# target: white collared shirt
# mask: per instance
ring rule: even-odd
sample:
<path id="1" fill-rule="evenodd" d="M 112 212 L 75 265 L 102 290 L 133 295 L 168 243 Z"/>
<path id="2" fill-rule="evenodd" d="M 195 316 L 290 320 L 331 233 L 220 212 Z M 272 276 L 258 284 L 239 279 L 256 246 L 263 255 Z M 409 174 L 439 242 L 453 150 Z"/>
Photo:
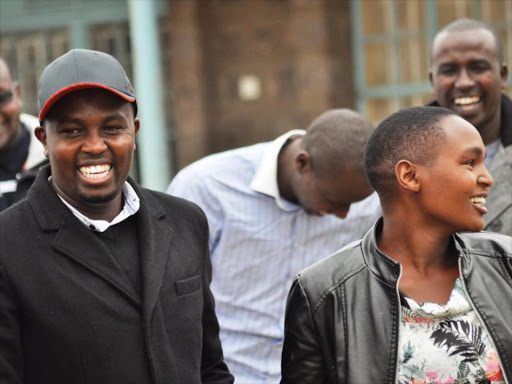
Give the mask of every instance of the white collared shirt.
<path id="1" fill-rule="evenodd" d="M 345 245 L 361 238 L 372 226 L 380 214 L 380 203 L 375 193 L 362 201 L 352 204 L 346 218 L 341 219 L 331 215 L 319 216 L 308 214 L 298 205 L 290 202 L 280 196 L 277 180 L 277 166 L 279 153 L 288 139 L 294 135 L 303 135 L 305 131 L 293 130 L 268 143 L 262 143 L 209 156 L 194 163 L 178 173 L 168 189 L 168 193 L 193 201 L 203 209 L 208 220 L 210 231 L 210 248 L 213 271 L 211 289 L 216 299 L 216 312 L 221 328 L 220 335 L 225 358 L 230 370 L 240 383 L 270 383 L 279 382 L 286 299 L 293 277 L 301 270 L 321 260 Z"/>
<path id="2" fill-rule="evenodd" d="M 304 136 L 306 132 L 305 130 L 292 130 L 282 135 L 269 144 L 265 151 L 261 162 L 251 182 L 250 187 L 253 190 L 265 194 L 274 198 L 279 208 L 288 211 L 299 209 L 301 208 L 297 205 L 286 200 L 280 195 L 278 183 L 278 157 L 281 150 L 289 138 L 293 136 Z"/>
<path id="3" fill-rule="evenodd" d="M 71 205 L 57 193 L 57 194 L 62 201 L 80 221 L 84 225 L 91 230 L 98 232 L 105 232 L 109 227 L 121 222 L 137 212 L 140 207 L 140 199 L 131 185 L 127 182 L 125 182 L 122 191 L 124 199 L 124 206 L 120 213 L 110 222 L 103 220 L 93 220 L 84 215 Z"/>

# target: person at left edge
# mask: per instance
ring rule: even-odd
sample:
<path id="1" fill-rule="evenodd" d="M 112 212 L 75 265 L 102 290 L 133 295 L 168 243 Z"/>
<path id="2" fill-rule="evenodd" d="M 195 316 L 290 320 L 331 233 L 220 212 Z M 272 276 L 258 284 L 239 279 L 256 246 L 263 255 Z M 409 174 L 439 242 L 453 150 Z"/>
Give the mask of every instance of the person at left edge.
<path id="1" fill-rule="evenodd" d="M 25 113 L 21 113 L 22 105 L 22 98 L 19 84 L 13 80 L 12 72 L 4 59 L 0 56 L 0 212 L 25 196 L 25 190 L 31 182 L 23 182 L 21 188 L 19 181 L 25 171 L 35 175 L 40 167 L 48 162 L 44 154 L 43 147 L 34 134 L 34 128 L 40 125 L 36 117 Z"/>
<path id="2" fill-rule="evenodd" d="M 39 120 L 43 123 L 35 131 L 51 164 L 41 169 L 25 200 L 0 214 L 0 376 L 0 382 L 29 384 L 168 383 L 233 383 L 233 378 L 224 362 L 213 298 L 210 290 L 211 270 L 208 247 L 208 230 L 206 218 L 198 207 L 186 201 L 140 187 L 128 176 L 135 148 L 135 136 L 140 126 L 133 89 L 122 67 L 112 56 L 96 51 L 75 49 L 58 58 L 44 70 L 39 83 Z"/>

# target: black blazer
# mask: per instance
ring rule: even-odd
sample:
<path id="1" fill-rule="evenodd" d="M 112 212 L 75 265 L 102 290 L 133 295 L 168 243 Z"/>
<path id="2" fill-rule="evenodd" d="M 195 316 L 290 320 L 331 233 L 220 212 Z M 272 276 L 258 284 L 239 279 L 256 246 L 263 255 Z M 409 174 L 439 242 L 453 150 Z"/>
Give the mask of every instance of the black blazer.
<path id="1" fill-rule="evenodd" d="M 218 334 L 219 328 L 214 309 L 214 301 L 210 291 L 211 269 L 208 247 L 208 226 L 204 215 L 198 207 L 184 200 L 141 188 L 129 179 L 141 201 L 141 207 L 136 215 L 141 262 L 142 300 L 137 294 L 119 265 L 101 241 L 73 215 L 56 194 L 48 181 L 51 168 L 45 167 L 40 172 L 26 199 L 0 213 L 0 383 L 54 384 L 147 383 L 232 383 L 233 379 L 224 362 Z"/>

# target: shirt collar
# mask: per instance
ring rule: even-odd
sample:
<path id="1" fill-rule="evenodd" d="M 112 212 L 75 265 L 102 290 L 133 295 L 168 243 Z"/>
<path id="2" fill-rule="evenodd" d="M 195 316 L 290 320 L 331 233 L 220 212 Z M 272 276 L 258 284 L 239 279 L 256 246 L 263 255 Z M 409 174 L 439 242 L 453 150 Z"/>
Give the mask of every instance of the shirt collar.
<path id="1" fill-rule="evenodd" d="M 131 185 L 127 182 L 125 182 L 122 191 L 124 199 L 124 205 L 122 211 L 110 222 L 103 220 L 95 220 L 88 218 L 71 205 L 57 193 L 57 194 L 62 201 L 78 219 L 81 223 L 91 230 L 98 232 L 103 232 L 112 226 L 119 223 L 138 212 L 140 205 L 140 199 Z"/>
<path id="2" fill-rule="evenodd" d="M 298 135 L 304 136 L 307 131 L 301 130 L 291 130 L 271 142 L 264 152 L 262 160 L 251 182 L 250 187 L 253 191 L 258 192 L 273 197 L 280 208 L 287 211 L 296 210 L 298 206 L 285 200 L 285 199 L 280 196 L 277 175 L 278 156 L 282 148 L 286 142 L 291 136 Z"/>
<path id="3" fill-rule="evenodd" d="M 486 150 L 487 156 L 485 160 L 484 164 L 486 168 L 489 168 L 494 157 L 500 146 L 501 142 L 501 141 L 498 137 L 498 139 L 486 145 Z"/>

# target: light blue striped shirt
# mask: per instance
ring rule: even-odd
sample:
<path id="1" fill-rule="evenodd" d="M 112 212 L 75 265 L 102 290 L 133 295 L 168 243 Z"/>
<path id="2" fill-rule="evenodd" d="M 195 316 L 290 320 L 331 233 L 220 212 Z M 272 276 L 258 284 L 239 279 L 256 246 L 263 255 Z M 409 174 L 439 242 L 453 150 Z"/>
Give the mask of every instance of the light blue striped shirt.
<path id="1" fill-rule="evenodd" d="M 294 130 L 269 143 L 262 143 L 209 156 L 183 169 L 171 182 L 168 193 L 193 201 L 203 209 L 208 219 L 210 230 L 210 246 L 213 269 L 213 279 L 211 288 L 216 300 L 216 311 L 221 329 L 220 335 L 226 361 L 237 382 L 243 384 L 279 382 L 286 298 L 293 276 L 303 269 L 326 257 L 344 245 L 360 238 L 369 230 L 380 214 L 380 205 L 376 193 L 362 201 L 351 205 L 347 218 L 343 219 L 330 215 L 321 217 L 307 214 L 298 206 L 280 197 L 277 182 L 277 159 L 279 151 L 290 135 L 306 133 L 301 130 Z"/>

